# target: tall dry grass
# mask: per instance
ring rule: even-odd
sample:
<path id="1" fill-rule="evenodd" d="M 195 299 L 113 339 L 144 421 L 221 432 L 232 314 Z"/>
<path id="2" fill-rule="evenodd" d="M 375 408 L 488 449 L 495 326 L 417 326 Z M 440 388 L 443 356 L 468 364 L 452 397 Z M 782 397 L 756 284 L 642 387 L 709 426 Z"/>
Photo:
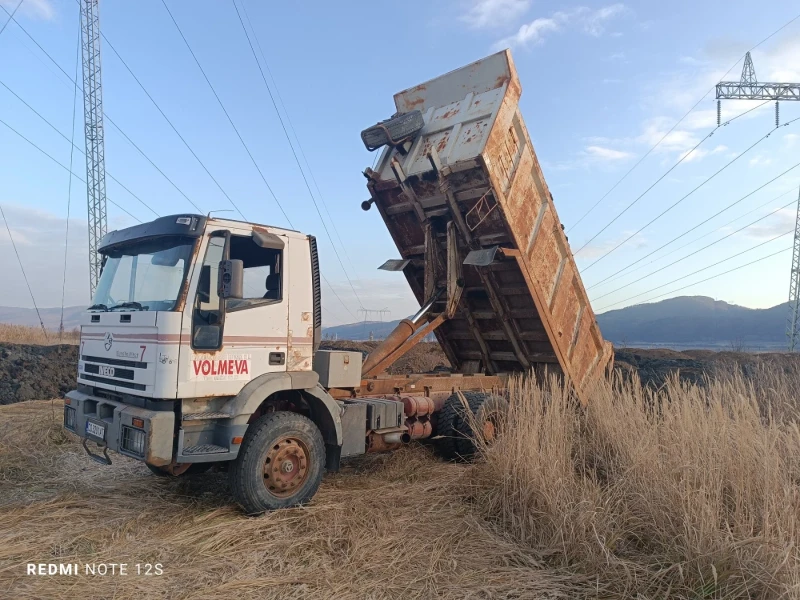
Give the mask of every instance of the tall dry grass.
<path id="1" fill-rule="evenodd" d="M 594 577 L 601 593 L 626 598 L 800 598 L 800 430 L 798 424 L 799 373 L 762 369 L 752 381 L 734 373 L 699 387 L 681 384 L 676 376 L 658 391 L 644 389 L 636 382 L 608 382 L 598 386 L 585 410 L 552 380 L 539 387 L 530 379 L 516 380 L 511 387 L 511 409 L 504 437 L 484 452 L 485 458 L 466 479 L 470 495 L 484 516 L 517 541 L 548 556 L 548 564 Z"/>
<path id="2" fill-rule="evenodd" d="M 4 323 L 0 323 L 0 343 L 26 344 L 33 345 L 74 344 L 78 344 L 80 340 L 80 332 L 78 328 L 61 332 L 52 330 L 43 331 L 42 328 Z"/>

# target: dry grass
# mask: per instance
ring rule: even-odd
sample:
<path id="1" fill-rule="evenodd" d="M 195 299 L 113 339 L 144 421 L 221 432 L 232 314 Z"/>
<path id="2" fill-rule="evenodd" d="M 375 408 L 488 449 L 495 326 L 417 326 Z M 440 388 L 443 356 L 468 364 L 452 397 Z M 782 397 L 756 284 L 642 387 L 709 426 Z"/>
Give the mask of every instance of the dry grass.
<path id="1" fill-rule="evenodd" d="M 116 457 L 112 468 L 89 462 L 73 437 L 60 430 L 60 403 L 56 403 L 54 421 L 49 402 L 32 402 L 0 407 L 0 589 L 16 599 L 70 598 L 342 598 L 572 598 L 581 592 L 581 579 L 542 567 L 535 552 L 521 547 L 482 518 L 456 491 L 467 467 L 435 461 L 423 447 L 392 454 L 364 457 L 337 475 L 327 476 L 312 505 L 248 519 L 230 504 L 223 473 L 182 480 L 158 479 L 137 463 Z M 97 563 L 102 562 L 162 562 L 165 573 L 159 577 L 37 577 L 24 575 L 27 562 Z"/>
<path id="2" fill-rule="evenodd" d="M 78 327 L 73 330 L 60 332 L 51 330 L 44 331 L 39 327 L 34 327 L 4 323 L 0 323 L 0 343 L 27 344 L 34 345 L 75 344 L 79 344 L 80 333 Z"/>
<path id="3" fill-rule="evenodd" d="M 800 598 L 800 434 L 796 393 L 800 379 L 797 372 L 791 374 L 763 369 L 753 383 L 732 375 L 702 388 L 679 384 L 676 376 L 658 392 L 646 392 L 636 383 L 599 386 L 586 410 L 582 410 L 553 382 L 541 389 L 528 380 L 514 383 L 509 430 L 467 478 L 475 505 L 513 539 L 548 556 L 548 564 L 596 576 L 604 593 L 625 598 Z"/>
<path id="4" fill-rule="evenodd" d="M 419 446 L 388 455 L 366 457 L 327 477 L 311 505 L 249 519 L 230 506 L 223 473 L 173 481 L 154 477 L 139 464 L 117 457 L 111 468 L 87 461 L 75 439 L 60 430 L 60 403 L 32 402 L 0 407 L 0 586 L 13 598 L 424 598 L 800 598 L 800 557 L 797 546 L 800 511 L 800 431 L 797 424 L 798 375 L 764 371 L 754 385 L 733 376 L 700 389 L 673 382 L 656 394 L 631 384 L 602 384 L 583 412 L 555 384 L 539 389 L 529 380 L 516 382 L 511 392 L 513 408 L 503 436 L 476 465 L 444 464 Z M 27 562 L 161 562 L 165 573 L 159 577 L 31 577 L 23 574 Z"/>

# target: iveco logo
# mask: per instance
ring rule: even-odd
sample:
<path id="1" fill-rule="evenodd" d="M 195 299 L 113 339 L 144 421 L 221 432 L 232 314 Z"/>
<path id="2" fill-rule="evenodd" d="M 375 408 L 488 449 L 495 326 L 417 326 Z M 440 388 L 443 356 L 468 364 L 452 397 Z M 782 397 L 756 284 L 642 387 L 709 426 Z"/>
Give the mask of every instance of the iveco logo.
<path id="1" fill-rule="evenodd" d="M 107 332 L 104 337 L 104 342 L 105 340 L 104 346 L 106 350 L 106 351 L 110 351 L 111 348 L 113 344 L 113 336 L 111 332 Z"/>

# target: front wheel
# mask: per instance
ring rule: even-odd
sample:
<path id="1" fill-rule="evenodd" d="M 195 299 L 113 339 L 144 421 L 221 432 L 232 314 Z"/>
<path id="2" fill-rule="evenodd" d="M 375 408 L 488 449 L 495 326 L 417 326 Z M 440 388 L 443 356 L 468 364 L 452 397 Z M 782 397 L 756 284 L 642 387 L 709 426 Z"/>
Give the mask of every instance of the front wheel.
<path id="1" fill-rule="evenodd" d="M 266 511 L 300 505 L 311 499 L 320 485 L 324 469 L 325 449 L 320 431 L 312 421 L 303 415 L 289 412 L 275 412 L 264 416 L 249 425 L 237 458 L 230 466 L 230 479 L 232 491 L 235 498 L 248 514 L 259 514 Z"/>

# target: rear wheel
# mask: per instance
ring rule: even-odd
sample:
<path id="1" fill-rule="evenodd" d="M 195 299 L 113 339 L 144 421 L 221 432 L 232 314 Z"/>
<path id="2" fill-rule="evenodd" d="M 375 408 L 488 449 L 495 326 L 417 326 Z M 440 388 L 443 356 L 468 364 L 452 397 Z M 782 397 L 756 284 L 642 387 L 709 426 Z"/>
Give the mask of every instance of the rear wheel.
<path id="1" fill-rule="evenodd" d="M 437 452 L 445 458 L 451 460 L 470 460 L 478 450 L 475 440 L 476 436 L 472 426 L 477 428 L 484 440 L 490 442 L 500 433 L 508 408 L 508 403 L 504 398 L 490 393 L 480 392 L 461 392 L 466 402 L 472 417 L 468 415 L 463 402 L 457 393 L 450 396 L 445 402 L 443 409 L 439 412 L 437 430 L 438 436 L 435 440 Z"/>
<path id="2" fill-rule="evenodd" d="M 321 434 L 315 424 L 305 416 L 289 412 L 276 412 L 265 415 L 250 425 L 246 433 L 237 458 L 230 466 L 230 479 L 232 491 L 235 498 L 248 514 L 259 514 L 269 510 L 300 505 L 311 499 L 319 487 L 324 470 L 325 448 Z"/>

